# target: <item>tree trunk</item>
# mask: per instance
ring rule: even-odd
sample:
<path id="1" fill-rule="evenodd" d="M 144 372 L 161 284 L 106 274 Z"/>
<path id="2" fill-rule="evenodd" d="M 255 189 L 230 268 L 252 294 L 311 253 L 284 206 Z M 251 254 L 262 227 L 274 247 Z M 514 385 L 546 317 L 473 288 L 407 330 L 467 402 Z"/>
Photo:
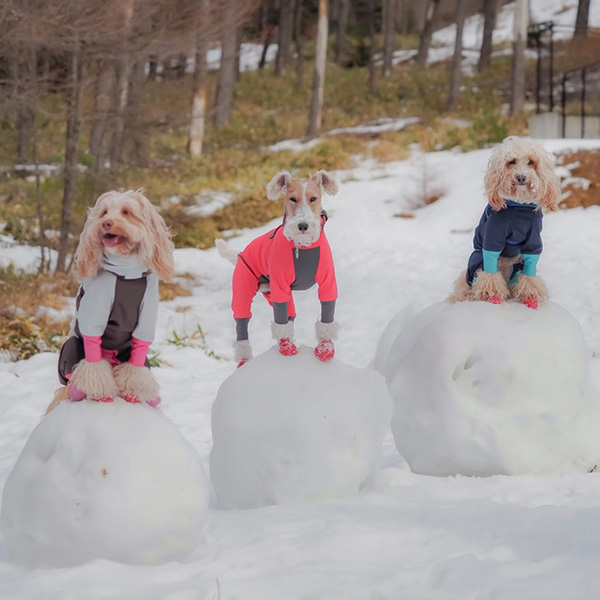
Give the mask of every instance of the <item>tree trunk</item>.
<path id="1" fill-rule="evenodd" d="M 123 145 L 126 122 L 126 112 L 129 99 L 129 89 L 133 65 L 133 59 L 128 49 L 125 49 L 118 62 L 118 75 L 116 89 L 117 97 L 115 115 L 115 130 L 113 136 L 111 147 L 111 171 L 114 175 L 119 171 L 123 153 Z M 123 30 L 125 37 L 125 41 L 127 41 L 131 30 L 134 14 L 135 6 L 135 0 L 126 0 L 121 9 L 124 22 Z"/>
<path id="2" fill-rule="evenodd" d="M 206 113 L 206 91 L 208 76 L 208 68 L 206 60 L 206 56 L 208 48 L 208 41 L 205 32 L 198 33 L 196 44 L 196 66 L 194 76 L 194 91 L 192 112 L 192 116 L 190 126 L 189 149 L 190 155 L 193 159 L 197 159 L 202 155 L 202 151 L 204 136 Z M 202 15 L 208 14 L 209 0 L 201 0 L 200 10 Z"/>
<path id="3" fill-rule="evenodd" d="M 133 63 L 130 80 L 130 88 L 128 104 L 126 110 L 126 118 L 128 126 L 129 137 L 131 144 L 131 153 L 134 162 L 138 167 L 143 167 L 147 166 L 149 161 L 148 154 L 148 136 L 147 125 L 144 121 L 143 116 L 144 112 L 140 109 L 142 101 L 144 88 L 146 79 L 145 74 L 145 66 L 146 60 L 144 55 L 140 55 Z"/>
<path id="4" fill-rule="evenodd" d="M 217 87 L 217 91 L 214 116 L 214 123 L 215 129 L 219 129 L 228 124 L 232 109 L 233 103 L 233 95 L 236 79 L 237 28 L 235 25 L 235 15 L 233 12 L 233 4 L 229 2 L 225 2 L 222 12 L 222 35 L 221 46 L 222 50 L 221 63 Z"/>
<path id="5" fill-rule="evenodd" d="M 297 57 L 296 66 L 296 85 L 300 88 L 304 87 L 303 86 L 304 61 L 302 35 L 302 18 L 303 0 L 296 0 L 294 20 L 294 39 Z"/>
<path id="6" fill-rule="evenodd" d="M 337 0 L 337 16 L 336 29 L 335 52 L 335 62 L 339 65 L 345 65 L 347 60 L 346 40 L 348 24 L 349 8 L 349 0 Z"/>
<path id="7" fill-rule="evenodd" d="M 261 24 L 262 28 L 262 42 L 263 48 L 258 68 L 262 70 L 266 63 L 267 52 L 269 47 L 273 41 L 276 29 L 277 29 L 277 13 L 274 0 L 263 0 Z"/>
<path id="8" fill-rule="evenodd" d="M 375 0 L 368 0 L 368 9 L 369 31 L 370 42 L 369 47 L 369 89 L 371 94 L 376 95 L 378 94 L 376 79 L 375 60 L 375 54 L 377 49 L 376 45 L 375 16 Z"/>
<path id="9" fill-rule="evenodd" d="M 460 98 L 460 87 L 462 75 L 462 50 L 463 46 L 462 42 L 464 22 L 467 8 L 468 0 L 458 0 L 457 15 L 456 22 L 457 26 L 453 61 L 451 78 L 450 93 L 447 108 L 448 112 L 456 109 Z"/>
<path id="10" fill-rule="evenodd" d="M 383 75 L 386 79 L 392 77 L 394 45 L 395 43 L 396 28 L 397 0 L 387 0 L 387 13 L 385 25 L 384 57 L 383 66 Z"/>
<path id="11" fill-rule="evenodd" d="M 427 59 L 432 37 L 433 31 L 439 12 L 440 4 L 440 0 L 428 0 L 427 10 L 425 22 L 420 38 L 420 42 L 418 52 L 416 58 L 416 64 L 420 66 L 425 66 L 427 63 Z"/>
<path id="12" fill-rule="evenodd" d="M 528 0 L 515 0 L 514 39 L 512 81 L 511 114 L 516 115 L 522 112 L 525 101 L 525 87 L 526 83 L 525 74 L 525 56 L 529 11 L 529 4 Z"/>
<path id="13" fill-rule="evenodd" d="M 484 0 L 484 26 L 482 42 L 478 64 L 478 70 L 480 73 L 491 66 L 491 57 L 493 46 L 493 34 L 495 27 L 499 0 Z"/>
<path id="14" fill-rule="evenodd" d="M 64 167 L 64 184 L 60 232 L 56 270 L 58 272 L 65 272 L 66 258 L 68 253 L 72 221 L 72 210 L 75 193 L 75 187 L 77 175 L 77 170 L 83 94 L 83 63 L 79 42 L 72 53 L 70 68 L 70 77 L 67 106 L 67 122 Z"/>
<path id="15" fill-rule="evenodd" d="M 321 127 L 326 65 L 327 42 L 328 30 L 328 21 L 327 0 L 319 0 L 319 15 L 316 48 L 315 65 L 310 113 L 309 121 L 308 136 L 312 138 L 316 137 L 320 132 Z"/>
<path id="16" fill-rule="evenodd" d="M 578 5 L 575 28 L 574 36 L 586 36 L 587 34 L 589 16 L 590 0 L 579 0 Z"/>
<path id="17" fill-rule="evenodd" d="M 116 87 L 116 72 L 114 60 L 103 60 L 99 66 L 96 84 L 94 112 L 94 120 L 90 136 L 89 150 L 92 155 L 95 156 L 100 169 L 103 169 L 103 164 L 108 152 L 107 144 L 108 138 L 107 132 L 109 119 Z"/>
<path id="18" fill-rule="evenodd" d="M 280 75 L 284 74 L 291 60 L 292 51 L 293 27 L 293 18 L 294 14 L 293 9 L 292 0 L 280 0 L 279 21 L 278 50 L 276 61 L 276 74 Z"/>

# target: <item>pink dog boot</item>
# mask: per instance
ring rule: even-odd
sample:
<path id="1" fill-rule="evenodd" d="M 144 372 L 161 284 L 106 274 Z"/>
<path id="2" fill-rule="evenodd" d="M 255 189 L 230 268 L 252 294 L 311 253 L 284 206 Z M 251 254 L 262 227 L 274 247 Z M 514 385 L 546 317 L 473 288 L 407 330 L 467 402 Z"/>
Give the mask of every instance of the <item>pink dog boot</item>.
<path id="1" fill-rule="evenodd" d="M 324 362 L 328 362 L 333 358 L 335 354 L 335 350 L 333 341 L 327 340 L 321 340 L 315 350 L 315 355 L 320 361 Z"/>
<path id="2" fill-rule="evenodd" d="M 279 341 L 280 343 L 279 350 L 282 355 L 287 356 L 292 356 L 297 354 L 298 350 L 294 343 L 288 338 L 283 338 Z"/>
<path id="3" fill-rule="evenodd" d="M 103 403 L 111 403 L 114 401 L 113 398 L 107 397 L 103 398 L 90 398 L 90 400 Z"/>
<path id="4" fill-rule="evenodd" d="M 141 400 L 134 396 L 129 394 L 127 394 L 124 399 L 126 401 L 125 402 L 133 404 L 141 404 Z"/>
<path id="5" fill-rule="evenodd" d="M 490 303 L 499 305 L 504 303 L 504 299 L 498 296 L 491 296 L 493 297 L 488 297 L 486 301 Z"/>
<path id="6" fill-rule="evenodd" d="M 532 309 L 538 309 L 539 305 L 538 300 L 534 298 L 530 298 L 523 301 L 523 304 L 528 307 Z"/>
<path id="7" fill-rule="evenodd" d="M 67 388 L 70 400 L 76 402 L 81 401 L 87 397 L 86 393 L 82 392 L 76 385 L 70 384 Z"/>
<path id="8" fill-rule="evenodd" d="M 147 401 L 147 405 L 148 405 L 153 408 L 157 408 L 161 403 L 161 399 L 160 397 L 156 397 L 155 399 Z"/>
<path id="9" fill-rule="evenodd" d="M 246 364 L 249 360 L 248 358 L 244 358 L 238 363 L 237 368 L 239 368 Z"/>

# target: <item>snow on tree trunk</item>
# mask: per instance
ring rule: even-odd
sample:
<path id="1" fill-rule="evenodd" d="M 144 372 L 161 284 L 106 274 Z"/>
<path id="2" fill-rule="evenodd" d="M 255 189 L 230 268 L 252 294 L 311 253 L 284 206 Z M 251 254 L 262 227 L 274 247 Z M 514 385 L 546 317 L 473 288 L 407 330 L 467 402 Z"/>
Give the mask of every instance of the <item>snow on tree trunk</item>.
<path id="1" fill-rule="evenodd" d="M 103 559 L 132 564 L 152 565 L 183 558 L 196 548 L 208 507 L 208 483 L 200 457 L 179 431 L 159 410 L 118 401 L 108 404 L 87 401 L 77 403 L 65 401 L 44 418 L 31 434 L 6 482 L 0 512 L 0 528 L 12 560 L 32 566 L 70 567 L 95 559 Z"/>
<path id="2" fill-rule="evenodd" d="M 314 76 L 309 121 L 308 136 L 312 138 L 317 136 L 320 132 L 321 127 L 326 65 L 328 26 L 327 0 L 319 0 L 319 15 L 316 50 Z"/>
<path id="3" fill-rule="evenodd" d="M 275 348 L 249 361 L 235 372 L 221 385 L 212 409 L 213 448 L 210 459 L 210 474 L 215 491 L 222 505 L 229 508 L 250 508 L 273 504 L 303 504 L 354 496 L 377 468 L 383 438 L 389 428 L 391 403 L 383 378 L 372 370 L 354 368 L 335 359 L 328 363 L 321 363 L 309 348 L 303 347 L 295 357 L 282 356 Z"/>
<path id="4" fill-rule="evenodd" d="M 384 374 L 395 404 L 392 431 L 398 451 L 407 461 L 414 472 L 442 476 L 458 474 L 487 476 L 494 474 L 517 475 L 522 474 L 555 475 L 590 471 L 600 461 L 600 398 L 591 381 L 588 365 L 588 355 L 579 323 L 565 310 L 552 302 L 544 303 L 537 311 L 512 301 L 499 306 L 484 302 L 444 303 L 436 304 L 413 316 L 405 312 L 395 318 L 381 338 L 375 365 Z"/>

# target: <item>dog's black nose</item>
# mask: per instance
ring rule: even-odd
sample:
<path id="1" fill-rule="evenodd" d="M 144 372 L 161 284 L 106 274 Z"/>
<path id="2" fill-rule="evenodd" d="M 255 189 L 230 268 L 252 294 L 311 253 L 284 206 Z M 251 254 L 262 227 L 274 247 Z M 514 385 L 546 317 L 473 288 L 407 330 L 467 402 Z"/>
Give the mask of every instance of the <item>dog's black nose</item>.
<path id="1" fill-rule="evenodd" d="M 308 224 L 305 222 L 300 222 L 298 225 L 298 229 L 303 233 L 307 231 L 308 229 Z"/>
<path id="2" fill-rule="evenodd" d="M 102 226 L 103 229 L 108 231 L 109 230 L 110 230 L 113 224 L 112 220 L 105 220 L 107 221 L 103 221 Z"/>
<path id="3" fill-rule="evenodd" d="M 525 184 L 527 180 L 527 176 L 522 174 L 520 174 L 516 176 L 516 179 L 519 185 L 521 185 Z"/>

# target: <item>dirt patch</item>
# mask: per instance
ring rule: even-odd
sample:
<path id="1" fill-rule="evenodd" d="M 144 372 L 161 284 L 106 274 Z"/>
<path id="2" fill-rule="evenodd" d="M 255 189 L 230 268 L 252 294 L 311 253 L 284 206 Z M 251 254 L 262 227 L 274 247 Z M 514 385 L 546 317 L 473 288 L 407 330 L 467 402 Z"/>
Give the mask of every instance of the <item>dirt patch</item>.
<path id="1" fill-rule="evenodd" d="M 600 204 L 600 150 L 591 150 L 559 155 L 557 162 L 562 171 L 568 170 L 570 175 L 561 178 L 561 183 L 563 187 L 563 194 L 568 196 L 560 202 L 560 208 L 588 207 Z"/>

